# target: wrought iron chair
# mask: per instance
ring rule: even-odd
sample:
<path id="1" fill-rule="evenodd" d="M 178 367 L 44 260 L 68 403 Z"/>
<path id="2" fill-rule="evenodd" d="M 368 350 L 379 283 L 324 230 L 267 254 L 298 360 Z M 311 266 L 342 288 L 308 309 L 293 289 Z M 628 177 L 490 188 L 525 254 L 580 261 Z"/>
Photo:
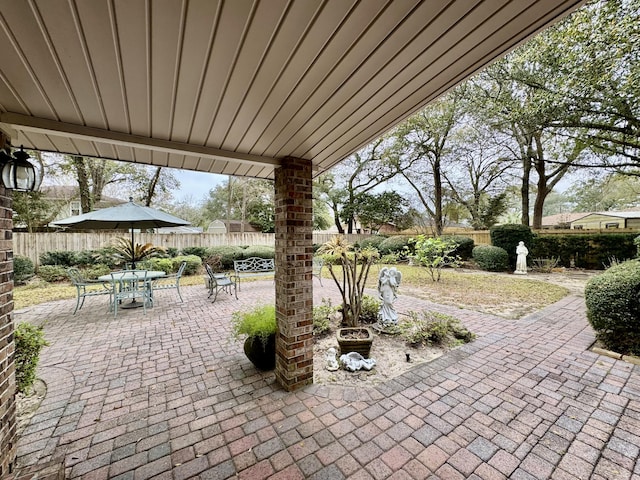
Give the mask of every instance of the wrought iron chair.
<path id="1" fill-rule="evenodd" d="M 145 314 L 147 306 L 153 303 L 151 285 L 147 278 L 147 270 L 127 270 L 125 271 L 111 273 L 113 288 L 113 305 L 114 317 L 116 317 L 120 303 L 127 299 L 131 300 L 131 306 L 127 307 L 122 306 L 121 308 L 131 308 L 132 304 L 138 307 L 138 299 L 142 299 L 141 303 Z"/>
<path id="2" fill-rule="evenodd" d="M 224 291 L 230 295 L 232 294 L 231 289 L 232 288 L 236 299 L 238 299 L 237 294 L 237 277 L 222 273 L 215 273 L 209 264 L 205 263 L 205 268 L 209 277 L 209 293 L 208 297 L 214 296 L 212 303 L 215 303 L 218 293 L 220 290 Z"/>
<path id="3" fill-rule="evenodd" d="M 180 290 L 180 281 L 186 267 L 187 263 L 186 261 L 182 261 L 177 272 L 177 273 L 163 277 L 161 277 L 153 281 L 152 286 L 153 291 L 159 290 L 176 289 L 181 302 L 183 301 Z"/>
<path id="4" fill-rule="evenodd" d="M 73 314 L 75 315 L 78 310 L 82 308 L 86 297 L 109 295 L 109 307 L 110 309 L 113 301 L 113 285 L 108 282 L 105 282 L 97 280 L 91 280 L 85 279 L 81 272 L 77 268 L 73 267 L 66 270 L 72 284 L 77 288 L 77 302 Z"/>

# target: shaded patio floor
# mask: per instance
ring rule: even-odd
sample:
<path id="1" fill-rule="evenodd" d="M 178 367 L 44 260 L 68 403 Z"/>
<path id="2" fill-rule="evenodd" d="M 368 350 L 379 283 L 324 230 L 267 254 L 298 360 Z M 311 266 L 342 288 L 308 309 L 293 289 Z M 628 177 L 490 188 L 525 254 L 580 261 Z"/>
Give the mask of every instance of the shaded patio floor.
<path id="1" fill-rule="evenodd" d="M 292 394 L 284 391 L 275 383 L 273 374 L 256 371 L 242 352 L 241 344 L 230 339 L 230 316 L 233 311 L 273 301 L 274 287 L 271 280 L 243 284 L 238 301 L 224 294 L 212 305 L 203 287 L 184 287 L 182 304 L 173 291 L 159 292 L 157 306 L 143 314 L 141 310 L 120 311 L 116 320 L 106 309 L 106 299 L 89 299 L 77 315 L 71 315 L 75 300 L 58 301 L 15 312 L 15 320 L 44 324 L 49 345 L 42 353 L 39 375 L 47 384 L 48 393 L 18 443 L 18 463 L 23 466 L 50 461 L 65 461 L 67 478 L 170 479 L 344 479 L 508 478 L 525 479 L 640 479 L 640 367 L 589 352 L 595 336 L 586 322 L 584 300 L 575 294 L 517 322 L 401 296 L 396 305 L 399 312 L 429 307 L 457 316 L 479 339 L 373 389 L 314 385 Z M 314 301 L 338 295 L 327 280 L 323 289 L 314 279 Z"/>

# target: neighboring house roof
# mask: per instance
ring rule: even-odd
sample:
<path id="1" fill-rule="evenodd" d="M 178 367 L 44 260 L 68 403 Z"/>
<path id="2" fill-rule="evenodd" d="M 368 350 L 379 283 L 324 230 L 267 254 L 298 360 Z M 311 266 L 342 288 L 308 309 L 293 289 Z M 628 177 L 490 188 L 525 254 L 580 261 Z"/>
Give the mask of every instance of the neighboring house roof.
<path id="1" fill-rule="evenodd" d="M 158 234 L 184 234 L 203 233 L 202 227 L 184 226 L 180 226 L 176 227 L 163 227 L 156 230 Z"/>
<path id="2" fill-rule="evenodd" d="M 627 219 L 631 219 L 640 218 L 640 211 L 607 211 L 605 212 L 594 212 L 588 215 L 598 215 L 614 217 Z"/>
<path id="3" fill-rule="evenodd" d="M 579 212 L 575 213 L 567 212 L 557 214 L 543 217 L 541 224 L 543 228 L 547 227 L 551 227 L 565 224 L 569 224 L 572 222 L 591 214 L 591 212 Z"/>
<path id="4" fill-rule="evenodd" d="M 63 200 L 67 202 L 73 201 L 79 199 L 79 189 L 77 186 L 67 185 L 49 185 L 40 187 L 40 190 L 43 194 L 45 198 L 55 200 Z M 96 204 L 95 209 L 104 208 L 126 203 L 126 201 L 115 197 L 103 196 L 101 200 Z"/>

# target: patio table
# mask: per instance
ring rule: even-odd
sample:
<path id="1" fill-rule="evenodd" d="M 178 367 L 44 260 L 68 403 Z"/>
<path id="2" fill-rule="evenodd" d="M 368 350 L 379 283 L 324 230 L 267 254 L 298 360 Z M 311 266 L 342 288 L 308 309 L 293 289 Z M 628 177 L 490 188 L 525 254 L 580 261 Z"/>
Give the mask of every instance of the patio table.
<path id="1" fill-rule="evenodd" d="M 124 271 L 114 272 L 98 277 L 98 280 L 106 282 L 112 283 L 115 289 L 114 281 L 120 282 L 135 281 L 139 278 L 131 271 Z M 151 280 L 164 277 L 167 274 L 163 271 L 154 271 L 148 270 L 146 273 L 146 280 Z M 131 302 L 123 305 L 119 308 L 137 308 L 142 306 L 142 302 L 137 302 L 135 299 Z M 148 282 L 148 287 L 150 291 L 151 298 L 153 299 L 153 293 L 150 282 Z"/>

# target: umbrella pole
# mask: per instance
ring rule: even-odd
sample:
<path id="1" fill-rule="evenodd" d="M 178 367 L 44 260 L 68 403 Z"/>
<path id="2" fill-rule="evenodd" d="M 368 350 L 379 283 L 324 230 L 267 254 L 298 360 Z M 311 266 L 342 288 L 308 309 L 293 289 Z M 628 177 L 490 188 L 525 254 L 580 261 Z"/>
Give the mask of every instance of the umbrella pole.
<path id="1" fill-rule="evenodd" d="M 134 234 L 133 224 L 131 224 L 130 228 L 131 232 L 131 236 L 132 254 L 132 269 L 136 270 L 135 253 Z"/>

